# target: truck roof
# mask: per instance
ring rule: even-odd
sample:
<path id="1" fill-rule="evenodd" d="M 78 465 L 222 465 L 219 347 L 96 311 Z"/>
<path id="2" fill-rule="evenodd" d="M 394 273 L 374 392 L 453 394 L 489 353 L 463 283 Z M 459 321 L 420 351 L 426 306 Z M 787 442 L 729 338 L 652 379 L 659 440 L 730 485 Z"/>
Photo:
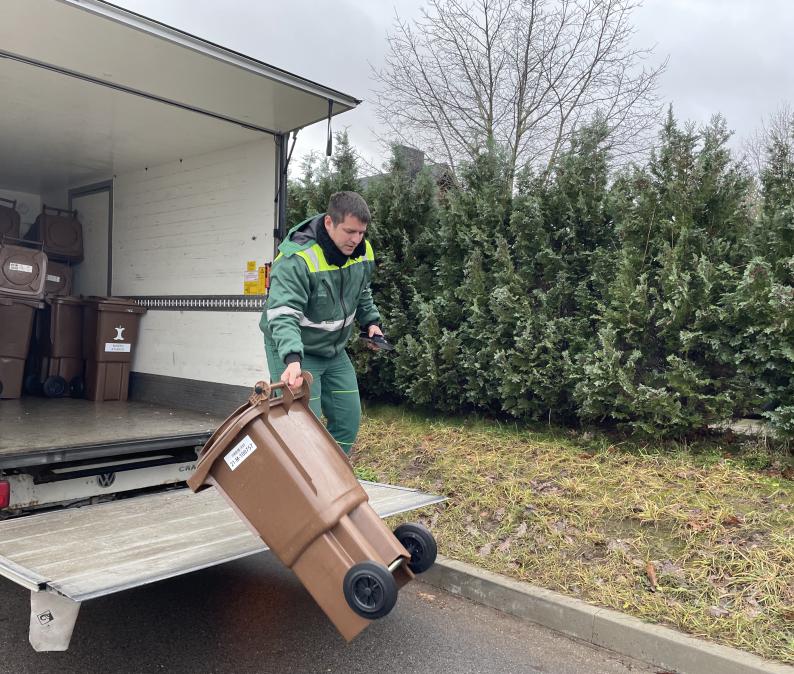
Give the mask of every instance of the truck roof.
<path id="1" fill-rule="evenodd" d="M 4 93 L 4 114 L 0 124 L 0 150 L 4 159 L 0 180 L 8 188 L 33 191 L 49 189 L 106 172 L 142 167 L 169 156 L 192 155 L 244 143 L 261 134 L 284 134 L 327 118 L 357 106 L 359 99 L 101 0 L 3 0 L 4 17 L 0 25 L 0 88 Z M 48 175 L 57 166 L 61 173 Z M 7 170 L 13 165 L 15 176 Z"/>

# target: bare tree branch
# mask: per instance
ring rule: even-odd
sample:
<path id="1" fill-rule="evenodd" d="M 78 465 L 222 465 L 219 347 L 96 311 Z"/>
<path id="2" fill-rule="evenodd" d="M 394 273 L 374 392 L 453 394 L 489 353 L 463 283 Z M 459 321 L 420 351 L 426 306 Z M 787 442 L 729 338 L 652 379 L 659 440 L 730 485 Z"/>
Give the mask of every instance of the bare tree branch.
<path id="1" fill-rule="evenodd" d="M 644 67 L 653 50 L 634 48 L 631 14 L 638 4 L 633 0 L 431 0 L 419 19 L 410 24 L 397 17 L 388 37 L 389 49 L 384 67 L 376 72 L 375 102 L 379 118 L 397 139 L 420 147 L 432 158 L 446 162 L 453 170 L 461 160 L 471 159 L 482 145 L 492 140 L 507 149 L 512 176 L 524 164 L 546 172 L 579 126 L 599 119 L 607 129 L 606 143 L 617 156 L 647 150 L 651 129 L 660 118 L 655 86 L 667 63 Z"/>

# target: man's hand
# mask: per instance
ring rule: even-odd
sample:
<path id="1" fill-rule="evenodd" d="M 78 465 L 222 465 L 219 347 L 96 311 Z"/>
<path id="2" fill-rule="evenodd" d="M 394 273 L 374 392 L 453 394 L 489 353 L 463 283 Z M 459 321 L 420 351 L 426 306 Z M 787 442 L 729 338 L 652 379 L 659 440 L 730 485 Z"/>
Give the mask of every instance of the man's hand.
<path id="1" fill-rule="evenodd" d="M 377 324 L 373 324 L 368 327 L 368 336 L 370 339 L 375 335 L 379 335 L 383 338 L 383 333 L 380 328 Z M 372 343 L 367 341 L 365 344 L 370 350 L 377 351 L 379 350 L 377 346 Z"/>
<path id="2" fill-rule="evenodd" d="M 287 365 L 286 368 L 282 374 L 280 380 L 286 384 L 292 389 L 299 389 L 303 384 L 304 379 L 301 375 L 301 362 L 297 361 Z"/>

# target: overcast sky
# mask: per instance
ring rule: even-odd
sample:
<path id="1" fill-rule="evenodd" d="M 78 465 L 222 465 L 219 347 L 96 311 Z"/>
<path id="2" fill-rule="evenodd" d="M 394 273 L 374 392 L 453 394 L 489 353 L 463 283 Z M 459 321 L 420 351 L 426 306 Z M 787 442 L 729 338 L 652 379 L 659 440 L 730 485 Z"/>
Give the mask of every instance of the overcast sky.
<path id="1" fill-rule="evenodd" d="M 794 102 L 794 0 L 647 0 L 634 13 L 637 46 L 656 46 L 653 58 L 658 63 L 669 57 L 668 67 L 661 81 L 660 93 L 664 102 L 672 102 L 677 117 L 704 123 L 716 112 L 722 112 L 736 134 L 735 147 L 784 102 Z M 367 160 L 380 166 L 384 157 L 377 140 L 377 121 L 368 100 L 373 86 L 371 68 L 382 63 L 386 47 L 385 34 L 392 24 L 396 11 L 403 19 L 418 16 L 423 0 L 223 0 L 114 0 L 126 8 L 365 100 L 358 108 L 334 119 L 335 130 L 347 127 L 354 144 Z M 325 148 L 325 124 L 319 124 L 301 131 L 295 153 L 296 158 L 312 150 L 322 153 Z"/>

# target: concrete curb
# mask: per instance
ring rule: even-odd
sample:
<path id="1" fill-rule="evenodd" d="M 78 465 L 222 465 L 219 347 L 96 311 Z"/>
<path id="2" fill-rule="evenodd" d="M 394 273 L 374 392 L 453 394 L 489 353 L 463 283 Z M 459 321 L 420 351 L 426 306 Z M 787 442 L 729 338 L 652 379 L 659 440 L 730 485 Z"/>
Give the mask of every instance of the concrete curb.
<path id="1" fill-rule="evenodd" d="M 650 624 L 610 609 L 596 607 L 582 601 L 481 569 L 473 565 L 439 556 L 435 565 L 420 577 L 422 581 L 443 590 L 629 657 L 684 674 L 794 674 L 794 668 L 767 660 L 740 650 L 707 642 L 678 632 L 666 627 Z"/>

